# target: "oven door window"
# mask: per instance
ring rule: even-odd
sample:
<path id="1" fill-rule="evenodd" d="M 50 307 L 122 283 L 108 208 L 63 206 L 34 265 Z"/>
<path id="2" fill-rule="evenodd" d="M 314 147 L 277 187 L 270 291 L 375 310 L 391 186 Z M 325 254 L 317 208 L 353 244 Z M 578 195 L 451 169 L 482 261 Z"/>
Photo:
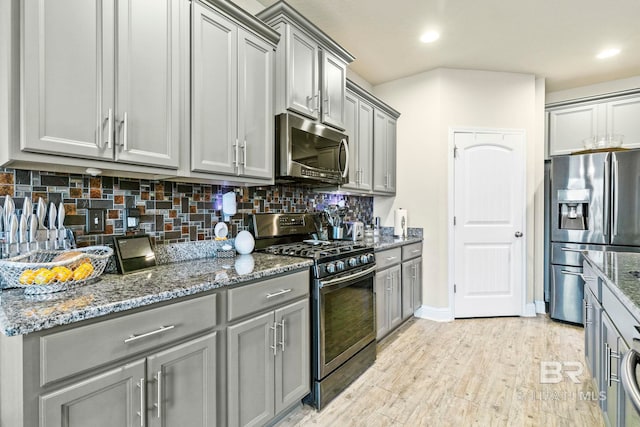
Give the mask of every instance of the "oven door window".
<path id="1" fill-rule="evenodd" d="M 312 134 L 299 129 L 291 128 L 292 151 L 291 156 L 292 160 L 307 167 L 321 170 L 334 171 L 341 171 L 345 169 L 346 165 L 346 154 L 344 144 L 340 141 L 334 141 L 321 136 Z"/>
<path id="2" fill-rule="evenodd" d="M 373 278 L 371 277 L 353 283 L 348 286 L 332 289 L 323 288 L 322 297 L 322 310 L 321 317 L 323 321 L 323 353 L 325 366 L 342 356 L 350 357 L 347 353 L 352 349 L 354 353 L 359 350 L 358 346 L 363 340 L 370 341 L 375 335 L 375 321 L 374 316 L 375 312 L 373 286 Z"/>

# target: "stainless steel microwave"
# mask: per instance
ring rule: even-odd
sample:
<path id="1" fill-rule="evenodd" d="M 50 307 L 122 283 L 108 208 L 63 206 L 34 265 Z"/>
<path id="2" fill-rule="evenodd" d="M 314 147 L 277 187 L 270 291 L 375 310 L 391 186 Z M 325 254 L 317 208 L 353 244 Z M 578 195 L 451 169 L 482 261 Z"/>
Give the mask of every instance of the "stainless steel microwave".
<path id="1" fill-rule="evenodd" d="M 349 157 L 349 148 L 347 135 L 307 119 L 302 118 L 289 113 L 285 113 L 276 116 L 276 178 L 280 181 L 301 181 L 312 185 L 316 183 L 341 184 L 348 181 Z"/>

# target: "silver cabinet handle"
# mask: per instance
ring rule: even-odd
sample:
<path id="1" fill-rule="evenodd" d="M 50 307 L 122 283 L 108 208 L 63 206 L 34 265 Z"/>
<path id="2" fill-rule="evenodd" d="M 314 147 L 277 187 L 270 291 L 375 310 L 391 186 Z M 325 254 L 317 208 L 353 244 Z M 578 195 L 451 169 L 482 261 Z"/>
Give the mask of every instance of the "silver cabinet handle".
<path id="1" fill-rule="evenodd" d="M 238 139 L 236 139 L 233 145 L 234 155 L 234 162 L 233 160 L 234 169 L 239 169 L 239 161 L 238 148 L 239 144 L 238 143 Z"/>
<path id="2" fill-rule="evenodd" d="M 272 293 L 267 294 L 266 297 L 268 299 L 282 295 L 288 293 L 292 291 L 292 289 L 281 289 L 281 290 L 277 292 L 270 294 Z"/>
<path id="3" fill-rule="evenodd" d="M 136 414 L 140 416 L 140 427 L 144 427 L 145 413 L 145 380 L 144 378 L 140 378 L 138 382 L 137 386 L 140 390 L 140 411 L 136 413 Z"/>
<path id="4" fill-rule="evenodd" d="M 123 132 L 122 143 L 123 149 L 124 151 L 128 151 L 128 113 L 124 111 L 122 125 Z"/>
<path id="5" fill-rule="evenodd" d="M 162 410 L 161 408 L 162 396 L 162 370 L 158 371 L 156 375 L 157 387 L 157 403 L 153 405 L 156 407 L 157 411 L 157 418 L 161 418 L 161 414 Z"/>
<path id="6" fill-rule="evenodd" d="M 241 165 L 242 163 L 243 168 L 246 168 L 247 158 L 247 143 L 245 139 L 242 146 L 243 158 Z"/>
<path id="7" fill-rule="evenodd" d="M 106 144 L 107 148 L 111 149 L 112 148 L 113 140 L 113 112 L 112 108 L 108 108 L 107 119 L 107 139 Z M 98 148 L 102 149 L 103 145 L 99 142 Z"/>
<path id="8" fill-rule="evenodd" d="M 572 252 L 581 253 L 587 249 L 576 249 L 563 247 L 562 246 L 561 251 L 570 252 Z"/>
<path id="9" fill-rule="evenodd" d="M 588 320 L 589 319 L 588 315 L 589 311 L 593 306 L 592 305 L 587 303 L 586 300 L 583 300 L 584 310 L 584 319 L 585 325 L 589 325 L 593 323 L 592 321 Z"/>
<path id="10" fill-rule="evenodd" d="M 137 335 L 133 334 L 128 338 L 124 340 L 124 343 L 130 343 L 134 341 L 154 335 L 165 332 L 174 328 L 175 328 L 175 325 L 171 325 L 167 326 L 161 326 L 159 329 L 141 334 Z"/>
<path id="11" fill-rule="evenodd" d="M 411 253 L 418 253 L 422 251 L 419 249 L 415 249 L 411 251 L 413 252 Z"/>
<path id="12" fill-rule="evenodd" d="M 582 278 L 584 278 L 583 274 L 582 273 L 574 272 L 566 270 L 561 270 L 561 272 L 562 274 L 578 276 Z"/>
<path id="13" fill-rule="evenodd" d="M 635 373 L 637 364 L 640 363 L 640 354 L 631 348 L 623 358 L 621 366 L 621 380 L 625 393 L 629 398 L 637 411 L 640 411 L 640 390 Z"/>
<path id="14" fill-rule="evenodd" d="M 270 346 L 270 347 L 273 351 L 273 355 L 276 356 L 277 352 L 277 322 L 274 321 L 273 325 L 271 326 L 270 327 L 270 328 L 273 332 L 273 341 L 272 339 L 273 345 Z"/>
<path id="15" fill-rule="evenodd" d="M 325 99 L 323 100 L 326 104 L 327 106 L 327 111 L 325 112 L 325 116 L 331 116 L 331 107 L 328 90 L 326 90 L 326 92 Z"/>
<path id="16" fill-rule="evenodd" d="M 396 259 L 398 257 L 394 256 L 392 257 L 388 257 L 387 256 L 386 261 L 392 261 Z"/>
<path id="17" fill-rule="evenodd" d="M 285 319 L 283 318 L 280 324 L 279 324 L 281 328 L 281 334 L 282 332 L 281 338 L 282 338 L 280 342 L 282 352 L 286 351 L 285 350 Z"/>
<path id="18" fill-rule="evenodd" d="M 620 379 L 612 374 L 611 365 L 611 359 L 613 358 L 620 359 L 620 356 L 618 352 L 614 352 L 610 346 L 605 342 L 605 349 L 607 361 L 605 362 L 606 366 L 605 374 L 607 379 L 608 385 L 610 387 L 612 386 L 612 382 L 620 382 Z"/>

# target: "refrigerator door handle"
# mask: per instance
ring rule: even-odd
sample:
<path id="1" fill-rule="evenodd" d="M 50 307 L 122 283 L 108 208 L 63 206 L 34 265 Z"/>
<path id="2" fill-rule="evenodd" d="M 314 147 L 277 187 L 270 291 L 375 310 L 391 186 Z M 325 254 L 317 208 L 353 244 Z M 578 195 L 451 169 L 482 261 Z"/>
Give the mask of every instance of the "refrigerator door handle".
<path id="1" fill-rule="evenodd" d="M 617 187 L 618 185 L 618 160 L 614 154 L 612 165 L 613 172 L 612 194 L 612 207 L 611 211 L 612 221 L 612 237 L 617 235 L 618 222 L 617 219 L 619 204 Z"/>
<path id="2" fill-rule="evenodd" d="M 610 187 L 610 179 L 609 152 L 605 158 L 604 165 L 604 201 L 603 212 L 602 219 L 603 217 L 602 226 L 602 230 L 603 236 L 607 236 L 608 232 L 609 232 L 608 227 L 609 218 L 608 217 L 609 213 Z"/>

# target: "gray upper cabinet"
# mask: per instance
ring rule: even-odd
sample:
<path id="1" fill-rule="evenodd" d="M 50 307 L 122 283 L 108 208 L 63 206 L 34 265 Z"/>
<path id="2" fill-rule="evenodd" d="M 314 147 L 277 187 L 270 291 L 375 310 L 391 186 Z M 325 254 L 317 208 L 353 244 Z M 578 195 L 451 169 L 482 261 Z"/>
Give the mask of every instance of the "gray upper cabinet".
<path id="1" fill-rule="evenodd" d="M 622 148 L 640 148 L 640 121 L 636 118 L 640 117 L 640 96 L 633 95 L 615 98 L 611 98 L 598 102 L 592 101 L 588 103 L 578 104 L 565 107 L 549 108 L 548 133 L 549 155 L 553 156 L 558 155 L 568 154 L 585 149 L 584 144 L 584 139 L 594 137 L 598 138 L 613 135 L 620 135 L 624 138 Z"/>
<path id="2" fill-rule="evenodd" d="M 351 91 L 347 91 L 345 99 L 345 130 L 349 138 L 349 146 L 351 151 L 349 173 L 349 181 L 343 185 L 344 188 L 361 191 L 365 193 L 370 192 L 372 188 L 373 152 L 373 106 Z"/>
<path id="3" fill-rule="evenodd" d="M 374 110 L 374 140 L 373 144 L 374 148 L 373 189 L 374 193 L 389 195 L 395 194 L 396 188 L 396 118 L 395 118 L 380 110 Z"/>
<path id="4" fill-rule="evenodd" d="M 345 129 L 345 112 L 346 78 L 346 63 L 324 49 L 322 52 L 322 109 L 322 122 L 340 129 Z"/>
<path id="5" fill-rule="evenodd" d="M 145 425 L 145 412 L 140 410 L 145 407 L 144 395 L 145 391 L 145 360 L 138 360 L 55 391 L 40 396 L 39 403 L 42 412 L 39 423 L 39 427 L 89 427 L 136 426 Z"/>
<path id="6" fill-rule="evenodd" d="M 106 1 L 77 1 L 52 0 L 45 2 L 24 2 L 23 7 L 23 89 L 21 150 L 74 157 L 114 160 L 129 163 L 170 168 L 178 168 L 180 133 L 180 87 L 185 76 L 181 72 L 180 58 L 182 33 L 187 30 L 184 24 L 185 2 L 168 0 L 134 2 L 130 0 Z"/>
<path id="7" fill-rule="evenodd" d="M 276 113 L 292 111 L 344 131 L 346 69 L 347 64 L 354 60 L 353 56 L 285 2 L 279 1 L 256 15 L 282 35 L 276 53 Z"/>
<path id="8" fill-rule="evenodd" d="M 192 34 L 192 109 L 191 171 L 258 178 L 268 181 L 273 180 L 273 141 L 274 127 L 272 98 L 273 93 L 274 44 L 245 29 L 234 20 L 202 3 L 196 1 L 193 5 Z"/>

